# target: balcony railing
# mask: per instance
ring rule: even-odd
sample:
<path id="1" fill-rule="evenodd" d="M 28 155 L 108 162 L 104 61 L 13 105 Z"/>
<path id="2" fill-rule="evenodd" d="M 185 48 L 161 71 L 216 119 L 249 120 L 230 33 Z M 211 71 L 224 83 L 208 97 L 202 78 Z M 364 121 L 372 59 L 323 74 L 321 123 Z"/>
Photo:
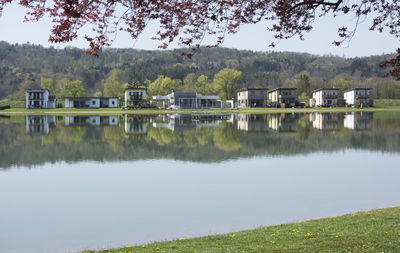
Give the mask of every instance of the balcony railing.
<path id="1" fill-rule="evenodd" d="M 366 99 L 370 97 L 369 95 L 356 95 L 356 99 Z"/>
<path id="2" fill-rule="evenodd" d="M 338 97 L 338 95 L 323 95 L 322 97 L 325 99 L 337 99 Z"/>

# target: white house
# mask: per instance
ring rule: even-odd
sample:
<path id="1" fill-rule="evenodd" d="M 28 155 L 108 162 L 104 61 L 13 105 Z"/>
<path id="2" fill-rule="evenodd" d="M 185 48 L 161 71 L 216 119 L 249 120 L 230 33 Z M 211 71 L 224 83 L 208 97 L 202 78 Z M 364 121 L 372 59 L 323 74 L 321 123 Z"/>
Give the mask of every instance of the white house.
<path id="1" fill-rule="evenodd" d="M 146 104 L 147 89 L 145 88 L 127 88 L 124 93 L 125 107 L 143 106 L 144 105 Z"/>
<path id="2" fill-rule="evenodd" d="M 315 106 L 320 107 L 324 107 L 337 106 L 338 102 L 338 96 L 339 90 L 336 88 L 321 88 L 314 90 L 312 93 L 312 98 L 313 102 L 312 105 Z"/>
<path id="3" fill-rule="evenodd" d="M 117 108 L 118 106 L 118 98 L 114 97 L 66 97 L 65 100 L 65 108 Z"/>
<path id="4" fill-rule="evenodd" d="M 50 131 L 50 127 L 51 128 L 56 126 L 56 117 L 54 116 L 31 115 L 30 115 L 29 115 L 25 117 L 26 129 L 26 133 L 30 135 L 36 136 L 41 135 L 48 135 Z"/>
<path id="5" fill-rule="evenodd" d="M 370 118 L 371 120 L 373 114 L 368 112 L 364 112 L 356 113 L 352 112 L 345 115 L 344 120 L 344 127 L 348 129 L 355 130 L 363 130 L 370 129 Z"/>
<path id="6" fill-rule="evenodd" d="M 339 119 L 338 114 L 324 113 L 312 113 L 314 114 L 310 114 L 310 121 L 312 122 L 313 128 L 319 129 L 322 130 L 334 130 L 338 129 L 339 123 Z"/>
<path id="7" fill-rule="evenodd" d="M 164 96 L 153 96 L 153 102 L 160 101 L 163 103 L 163 108 L 180 109 L 194 109 L 198 108 L 199 109 L 218 108 L 219 104 L 218 105 L 219 96 L 207 95 L 209 96 L 204 96 L 195 92 L 174 92 Z"/>
<path id="8" fill-rule="evenodd" d="M 49 91 L 50 90 L 44 89 L 26 89 L 25 92 L 25 108 L 28 109 L 51 109 L 55 108 L 55 96 L 50 96 Z"/>
<path id="9" fill-rule="evenodd" d="M 367 106 L 372 106 L 372 101 L 370 98 L 370 88 L 355 88 L 344 91 L 344 97 L 345 101 L 348 106 L 363 106 L 363 107 Z"/>

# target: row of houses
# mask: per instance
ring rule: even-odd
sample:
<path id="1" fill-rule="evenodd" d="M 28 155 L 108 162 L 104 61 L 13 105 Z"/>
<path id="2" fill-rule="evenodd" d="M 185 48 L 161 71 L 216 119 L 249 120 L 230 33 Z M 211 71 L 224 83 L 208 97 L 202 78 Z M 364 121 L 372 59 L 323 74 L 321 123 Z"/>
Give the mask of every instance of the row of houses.
<path id="1" fill-rule="evenodd" d="M 373 105 L 373 101 L 370 98 L 370 88 L 355 88 L 344 91 L 344 99 L 339 98 L 339 89 L 335 88 L 320 88 L 312 91 L 312 97 L 309 104 L 312 107 L 350 106 L 362 106 L 367 107 Z M 268 99 L 270 102 L 269 106 L 274 107 L 286 108 L 289 107 L 302 107 L 305 105 L 304 101 L 297 101 L 294 93 L 297 88 L 278 88 L 268 91 Z M 262 107 L 266 106 L 267 96 L 267 88 L 245 88 L 238 91 L 238 108 L 253 107 Z"/>
<path id="2" fill-rule="evenodd" d="M 297 101 L 295 94 L 296 88 L 279 88 L 273 89 L 267 92 L 268 88 L 243 88 L 237 92 L 237 108 L 262 107 L 267 106 L 266 102 L 268 93 L 269 106 L 279 108 L 305 107 L 304 101 Z M 153 96 L 149 104 L 165 109 L 199 109 L 222 108 L 232 108 L 236 106 L 233 100 L 220 101 L 219 96 L 211 95 L 204 95 L 194 92 L 173 92 L 164 96 Z M 344 91 L 344 99 L 339 98 L 339 89 L 333 88 L 320 88 L 312 92 L 312 97 L 309 103 L 311 107 L 354 106 L 368 107 L 373 105 L 370 95 L 370 88 L 355 88 Z M 117 108 L 121 106 L 118 97 L 66 97 L 64 106 L 67 108 Z M 56 100 L 54 96 L 50 96 L 49 91 L 45 89 L 30 89 L 26 91 L 26 108 L 29 109 L 39 108 L 44 109 L 51 109 L 56 107 Z M 147 90 L 144 88 L 130 88 L 125 90 L 124 95 L 124 108 L 131 109 L 147 106 Z"/>

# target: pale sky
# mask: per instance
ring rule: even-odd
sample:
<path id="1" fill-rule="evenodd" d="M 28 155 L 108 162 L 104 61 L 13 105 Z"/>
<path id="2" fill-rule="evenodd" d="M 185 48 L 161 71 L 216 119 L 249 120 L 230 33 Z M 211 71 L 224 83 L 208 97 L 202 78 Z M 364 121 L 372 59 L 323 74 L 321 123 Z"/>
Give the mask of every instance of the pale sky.
<path id="1" fill-rule="evenodd" d="M 281 51 L 304 52 L 319 55 L 326 55 L 331 54 L 340 56 L 351 57 L 376 55 L 380 55 L 384 53 L 394 53 L 396 48 L 400 47 L 400 41 L 387 33 L 381 33 L 370 31 L 368 29 L 370 22 L 367 21 L 360 25 L 356 34 L 348 47 L 337 47 L 332 44 L 333 40 L 338 40 L 337 32 L 337 28 L 345 24 L 351 24 L 355 21 L 350 17 L 342 17 L 338 18 L 324 17 L 315 23 L 314 28 L 310 33 L 305 34 L 305 42 L 295 38 L 287 40 L 282 40 L 274 49 L 267 46 L 274 40 L 273 33 L 266 31 L 267 22 L 262 22 L 255 25 L 246 25 L 241 27 L 240 31 L 236 34 L 228 34 L 222 47 L 252 50 L 255 51 Z M 46 47 L 52 46 L 57 47 L 73 46 L 86 49 L 88 45 L 84 38 L 85 30 L 82 31 L 78 39 L 70 43 L 60 44 L 53 44 L 48 42 L 51 25 L 49 18 L 45 18 L 37 22 L 22 23 L 25 12 L 24 8 L 14 4 L 6 6 L 0 19 L 0 40 L 6 41 L 10 43 L 24 43 L 28 42 L 42 45 Z M 128 34 L 122 32 L 118 33 L 117 38 L 111 46 L 115 48 L 130 48 L 152 50 L 156 50 L 160 42 L 151 39 L 155 34 L 157 30 L 157 24 L 154 22 L 148 26 L 143 34 L 135 42 L 130 38 Z M 180 47 L 175 43 L 168 48 L 175 48 Z M 205 38 L 204 45 L 212 39 Z"/>

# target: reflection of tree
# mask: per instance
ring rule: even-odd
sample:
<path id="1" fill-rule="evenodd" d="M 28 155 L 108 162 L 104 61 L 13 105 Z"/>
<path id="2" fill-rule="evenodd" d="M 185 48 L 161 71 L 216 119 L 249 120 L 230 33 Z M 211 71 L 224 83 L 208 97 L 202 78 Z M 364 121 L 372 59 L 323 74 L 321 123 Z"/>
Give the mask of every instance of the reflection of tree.
<path id="1" fill-rule="evenodd" d="M 123 139 L 123 133 L 121 128 L 113 126 L 105 126 L 104 129 L 104 134 L 102 139 L 108 143 L 111 147 L 113 151 L 117 152 Z"/>
<path id="2" fill-rule="evenodd" d="M 311 129 L 311 124 L 309 120 L 309 119 L 308 115 L 305 119 L 299 120 L 296 122 L 295 129 L 297 139 L 302 142 L 305 142 L 309 137 Z"/>
<path id="3" fill-rule="evenodd" d="M 197 139 L 195 135 L 196 131 L 197 130 L 192 130 L 188 131 L 184 131 L 183 134 L 183 138 L 185 143 L 190 147 L 195 147 L 197 144 Z"/>
<path id="4" fill-rule="evenodd" d="M 180 141 L 180 137 L 171 130 L 166 128 L 152 128 L 152 127 L 148 129 L 148 136 L 149 138 L 154 140 L 161 146 L 166 145 L 171 143 Z"/>
<path id="5" fill-rule="evenodd" d="M 197 129 L 195 133 L 195 137 L 196 137 L 198 143 L 203 146 L 208 144 L 209 142 L 209 138 L 212 136 L 215 129 L 213 127 L 212 129 L 210 128 L 203 127 L 198 129 Z"/>
<path id="6" fill-rule="evenodd" d="M 225 151 L 229 151 L 238 150 L 242 145 L 239 140 L 238 137 L 238 132 L 236 128 L 231 124 L 229 124 L 226 122 L 221 122 L 220 127 L 215 130 L 214 133 L 213 137 L 214 143 L 218 148 Z"/>
<path id="7" fill-rule="evenodd" d="M 58 142 L 65 144 L 78 143 L 82 141 L 84 136 L 85 136 L 87 127 L 82 126 L 78 126 L 80 127 L 61 127 L 57 135 L 57 138 Z"/>

